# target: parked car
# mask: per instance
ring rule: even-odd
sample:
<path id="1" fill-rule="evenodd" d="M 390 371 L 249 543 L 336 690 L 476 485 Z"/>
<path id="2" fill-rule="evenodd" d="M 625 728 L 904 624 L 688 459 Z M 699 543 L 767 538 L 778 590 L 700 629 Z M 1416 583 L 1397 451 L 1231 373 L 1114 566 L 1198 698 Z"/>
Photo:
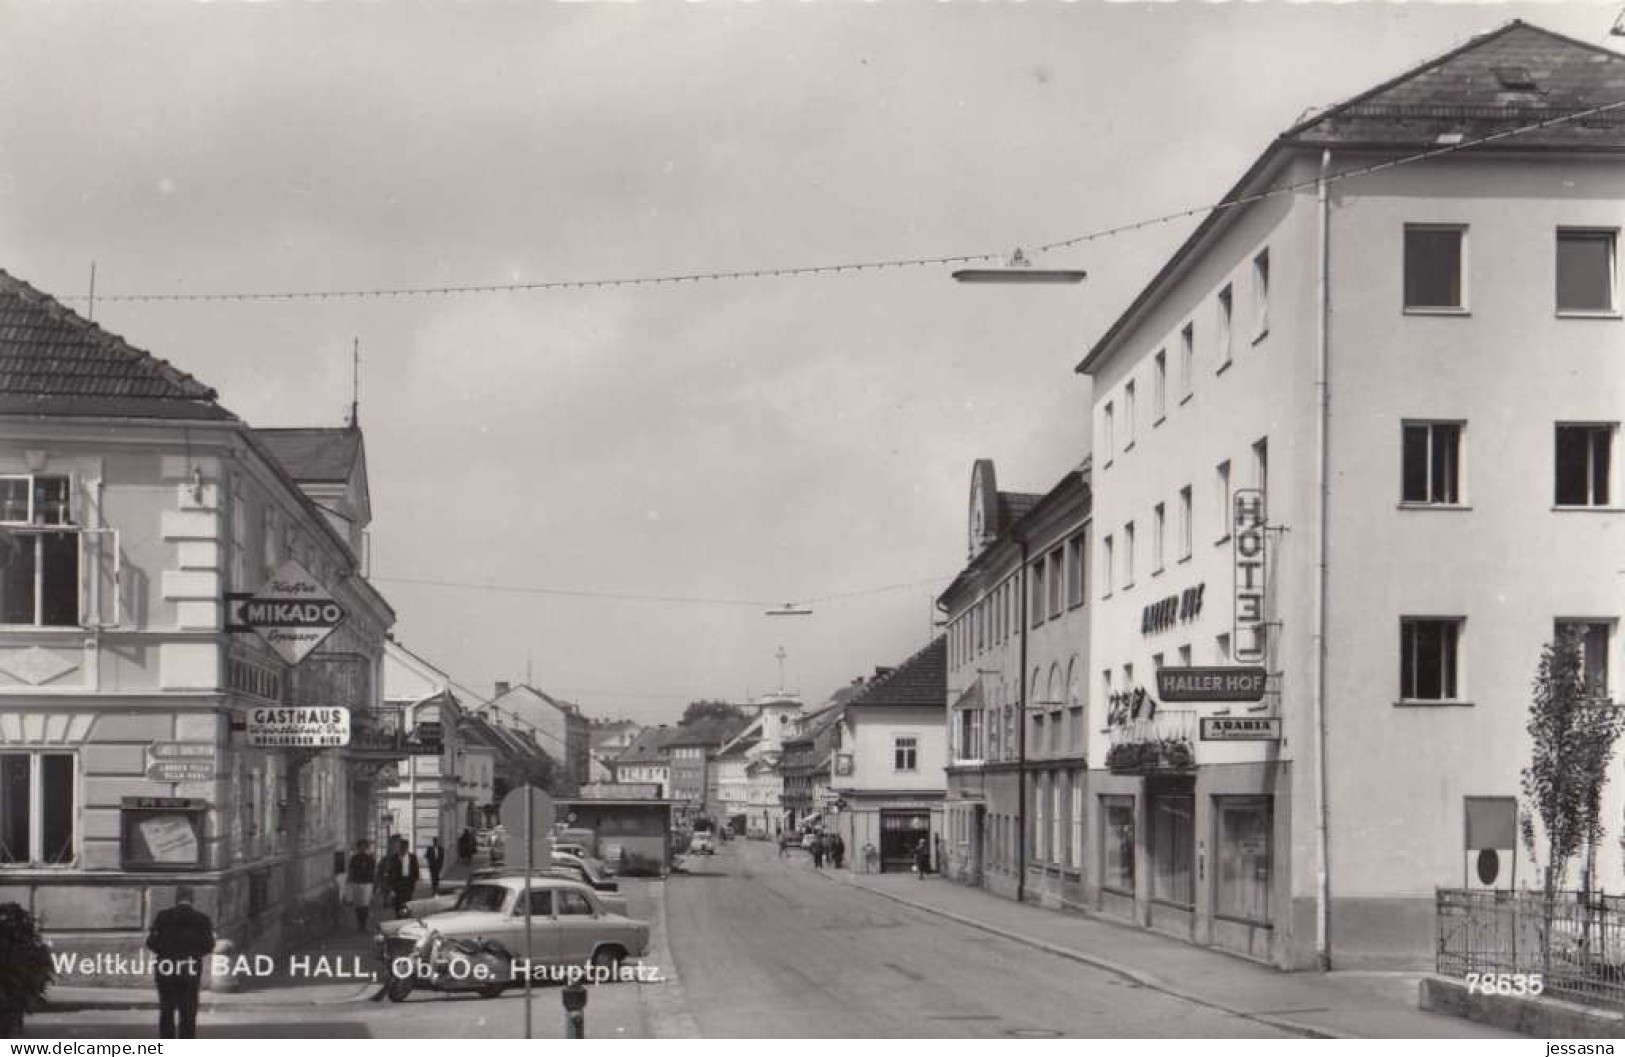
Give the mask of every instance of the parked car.
<path id="1" fill-rule="evenodd" d="M 560 853 L 573 855 L 579 858 L 589 858 L 588 854 L 584 846 L 575 842 L 555 842 L 553 848 L 556 853 Z"/>
<path id="2" fill-rule="evenodd" d="M 714 853 L 714 844 L 711 833 L 707 831 L 695 832 L 690 841 L 688 850 L 689 854 L 697 855 L 702 854 L 709 855 Z"/>
<path id="3" fill-rule="evenodd" d="M 379 956 L 387 962 L 415 951 L 429 929 L 446 939 L 473 939 L 498 942 L 516 957 L 528 957 L 535 963 L 560 966 L 590 964 L 606 968 L 647 954 L 650 935 L 649 924 L 608 910 L 598 893 L 578 882 L 552 877 L 531 879 L 530 920 L 531 947 L 526 948 L 525 877 L 507 875 L 472 882 L 461 892 L 453 909 L 425 917 L 382 922 L 375 943 Z"/>
<path id="4" fill-rule="evenodd" d="M 405 905 L 409 917 L 425 917 L 453 910 L 466 888 L 411 901 Z M 469 877 L 468 885 L 504 878 L 518 878 L 522 884 L 524 869 L 516 870 L 510 867 L 494 867 L 474 870 Z M 617 886 L 598 892 L 600 902 L 614 914 L 628 915 L 627 897 L 619 894 Z M 580 871 L 574 868 L 561 866 L 534 870 L 534 878 L 565 880 L 583 883 Z"/>
<path id="5" fill-rule="evenodd" d="M 581 857 L 555 852 L 553 859 L 554 867 L 568 870 L 576 874 L 579 880 L 600 892 L 619 892 L 619 887 L 617 881 L 607 875 L 603 868 L 603 864 L 594 859 Z"/>

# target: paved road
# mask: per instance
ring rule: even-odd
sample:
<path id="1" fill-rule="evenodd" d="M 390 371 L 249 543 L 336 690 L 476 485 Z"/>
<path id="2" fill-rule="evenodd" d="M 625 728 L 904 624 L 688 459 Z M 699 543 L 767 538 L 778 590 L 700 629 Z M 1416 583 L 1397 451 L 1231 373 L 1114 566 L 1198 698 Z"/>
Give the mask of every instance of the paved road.
<path id="1" fill-rule="evenodd" d="M 781 861 L 775 845 L 733 840 L 708 860 L 688 860 L 695 874 L 673 877 L 667 885 L 669 937 L 689 1006 L 703 1035 L 721 1037 L 1265 1037 L 1290 1037 L 1270 1026 L 1149 990 L 1133 982 L 913 910 L 815 874 L 803 853 Z"/>

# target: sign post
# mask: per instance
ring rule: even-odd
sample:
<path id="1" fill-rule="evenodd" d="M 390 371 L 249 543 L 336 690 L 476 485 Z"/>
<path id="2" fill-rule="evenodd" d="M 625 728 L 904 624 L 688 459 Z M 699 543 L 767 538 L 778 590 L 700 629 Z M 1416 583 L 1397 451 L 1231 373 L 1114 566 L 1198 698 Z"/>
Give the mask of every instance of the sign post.
<path id="1" fill-rule="evenodd" d="M 538 843 L 545 861 L 551 864 L 551 837 L 554 809 L 552 799 L 546 792 L 530 784 L 510 791 L 504 798 L 500 810 L 502 824 L 508 833 L 510 846 L 514 835 L 521 834 L 525 842 L 525 883 L 523 893 L 525 920 L 525 954 L 524 1007 L 525 1039 L 532 1039 L 532 977 L 532 877 L 536 863 Z"/>

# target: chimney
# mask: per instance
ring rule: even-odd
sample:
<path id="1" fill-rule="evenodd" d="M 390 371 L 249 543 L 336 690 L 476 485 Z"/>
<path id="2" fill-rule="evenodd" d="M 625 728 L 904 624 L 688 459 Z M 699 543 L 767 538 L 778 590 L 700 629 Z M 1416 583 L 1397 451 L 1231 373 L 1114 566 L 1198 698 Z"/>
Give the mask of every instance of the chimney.
<path id="1" fill-rule="evenodd" d="M 495 681 L 495 696 L 500 697 L 510 692 L 510 683 L 507 681 Z"/>
<path id="2" fill-rule="evenodd" d="M 895 667 L 890 667 L 876 666 L 873 676 L 877 679 L 891 674 L 895 671 Z"/>

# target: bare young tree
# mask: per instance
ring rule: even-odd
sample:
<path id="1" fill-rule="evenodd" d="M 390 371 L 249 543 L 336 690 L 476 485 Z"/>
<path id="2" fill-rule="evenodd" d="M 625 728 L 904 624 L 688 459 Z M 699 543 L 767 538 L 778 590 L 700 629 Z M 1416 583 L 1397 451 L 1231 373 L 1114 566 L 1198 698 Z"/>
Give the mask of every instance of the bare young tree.
<path id="1" fill-rule="evenodd" d="M 1622 730 L 1621 710 L 1605 699 L 1604 688 L 1589 685 L 1585 674 L 1582 639 L 1577 631 L 1566 629 L 1544 647 L 1534 682 L 1527 729 L 1532 741 L 1530 764 L 1521 772 L 1525 807 L 1521 814 L 1522 837 L 1531 857 L 1539 863 L 1534 820 L 1538 816 L 1545 840 L 1543 961 L 1549 966 L 1556 895 L 1571 862 L 1583 849 L 1587 854 L 1582 884 L 1585 913 L 1589 919 L 1595 848 L 1602 838 L 1601 802 L 1616 741 Z M 1590 946 L 1591 926 L 1587 920 L 1585 945 Z"/>

